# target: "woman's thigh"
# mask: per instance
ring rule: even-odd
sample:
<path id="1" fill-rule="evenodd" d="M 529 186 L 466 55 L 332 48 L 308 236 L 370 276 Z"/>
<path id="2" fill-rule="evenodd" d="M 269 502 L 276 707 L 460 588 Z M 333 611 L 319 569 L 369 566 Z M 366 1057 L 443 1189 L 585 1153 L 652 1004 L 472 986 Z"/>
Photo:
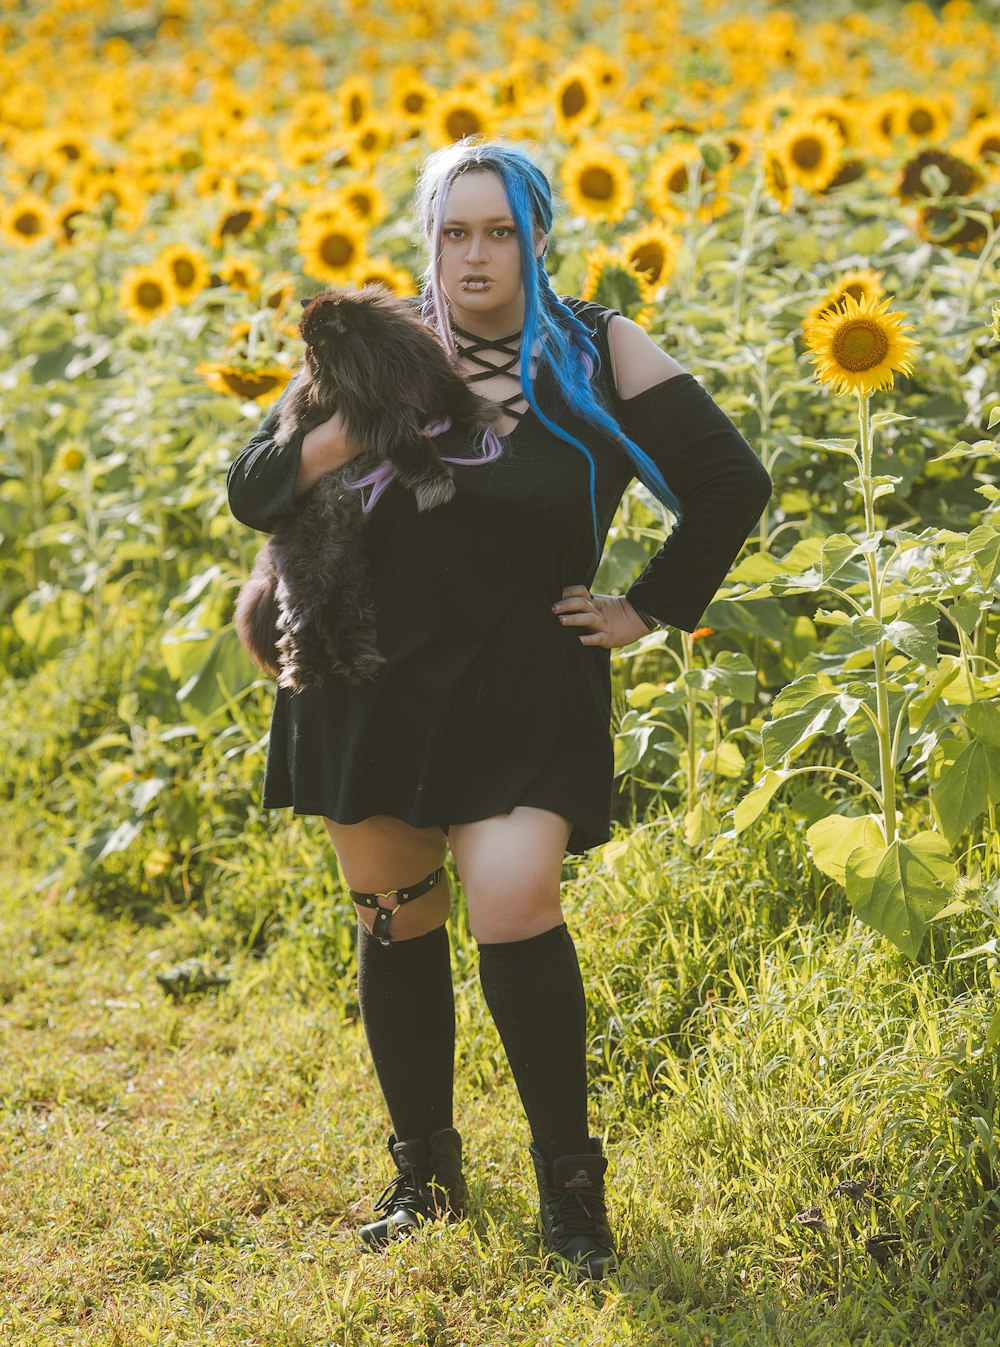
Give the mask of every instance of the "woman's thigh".
<path id="1" fill-rule="evenodd" d="M 444 863 L 447 846 L 446 834 L 438 827 L 416 828 L 390 815 L 376 815 L 355 824 L 342 824 L 323 817 L 344 878 L 349 887 L 365 893 L 381 893 L 415 884 Z M 420 896 L 402 905 L 390 921 L 389 933 L 392 940 L 414 938 L 446 923 L 450 912 L 450 891 L 448 875 L 444 873 L 437 884 Z M 370 931 L 378 914 L 375 909 L 354 903 L 358 916 Z M 392 909 L 398 906 L 395 894 L 377 899 L 381 906 Z"/>
<path id="2" fill-rule="evenodd" d="M 448 840 L 466 896 L 471 934 L 480 943 L 502 943 L 524 939 L 551 929 L 563 920 L 560 898 L 560 884 L 563 858 L 573 823 L 556 812 L 531 806 L 517 806 L 509 813 L 467 823 L 450 825 Z"/>

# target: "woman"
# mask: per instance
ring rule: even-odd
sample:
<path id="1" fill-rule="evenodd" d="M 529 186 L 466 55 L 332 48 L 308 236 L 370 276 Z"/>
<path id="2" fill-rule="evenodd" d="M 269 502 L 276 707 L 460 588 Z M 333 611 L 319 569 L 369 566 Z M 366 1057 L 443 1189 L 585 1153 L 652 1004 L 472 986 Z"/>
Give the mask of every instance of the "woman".
<path id="1" fill-rule="evenodd" d="M 398 1171 L 360 1235 L 374 1249 L 431 1218 L 464 1214 L 467 1196 L 452 1108 L 455 1020 L 448 937 L 449 883 L 443 864 L 448 844 L 465 893 L 484 997 L 497 1026 L 530 1127 L 544 1246 L 579 1279 L 601 1277 L 617 1260 L 605 1206 L 606 1156 L 587 1126 L 586 999 L 573 939 L 559 905 L 562 860 L 609 839 L 613 770 L 609 652 L 666 623 L 693 630 L 770 497 L 771 480 L 731 421 L 688 372 L 617 311 L 553 294 L 543 263 L 553 219 L 550 183 L 522 147 L 482 138 L 446 147 L 426 159 L 416 190 L 417 213 L 429 251 L 420 312 L 479 392 L 504 403 L 510 415 L 473 447 L 446 430 L 436 443 L 456 474 L 453 500 L 422 514 L 385 465 L 355 485 L 370 490 L 366 533 L 384 666 L 361 690 L 336 679 L 296 695 L 277 689 L 262 803 L 322 815 L 358 914 L 358 994 L 362 1021 L 392 1124 L 388 1148 Z M 358 456 L 337 415 L 282 447 L 273 442 L 277 404 L 229 470 L 229 500 L 236 518 L 264 532 L 286 528 L 317 478 Z M 623 597 L 590 593 L 604 541 L 623 493 L 636 476 L 683 520 Z"/>

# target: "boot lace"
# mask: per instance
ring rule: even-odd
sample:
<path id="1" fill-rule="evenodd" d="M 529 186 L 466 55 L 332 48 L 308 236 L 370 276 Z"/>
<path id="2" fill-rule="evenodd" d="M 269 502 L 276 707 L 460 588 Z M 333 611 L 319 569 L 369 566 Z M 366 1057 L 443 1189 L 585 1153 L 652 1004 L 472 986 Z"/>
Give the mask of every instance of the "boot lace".
<path id="1" fill-rule="evenodd" d="M 603 1192 L 567 1191 L 556 1196 L 550 1207 L 552 1230 L 561 1238 L 576 1235 L 600 1238 L 606 1216 L 606 1205 Z"/>
<path id="2" fill-rule="evenodd" d="M 409 1170 L 400 1171 L 390 1182 L 374 1205 L 374 1211 L 388 1213 L 398 1208 L 407 1210 L 413 1215 L 426 1217 L 430 1215 L 431 1199 L 424 1180 L 415 1177 Z"/>

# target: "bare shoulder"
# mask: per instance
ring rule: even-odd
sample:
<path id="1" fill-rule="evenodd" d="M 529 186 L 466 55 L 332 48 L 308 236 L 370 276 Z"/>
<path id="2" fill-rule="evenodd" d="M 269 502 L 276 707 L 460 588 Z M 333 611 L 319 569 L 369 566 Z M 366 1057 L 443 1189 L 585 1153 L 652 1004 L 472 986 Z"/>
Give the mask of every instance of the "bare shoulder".
<path id="1" fill-rule="evenodd" d="M 680 364 L 660 348 L 658 344 L 635 322 L 619 314 L 614 314 L 608 322 L 608 334 L 613 370 L 618 396 L 624 399 L 632 397 L 665 380 L 687 372 Z"/>

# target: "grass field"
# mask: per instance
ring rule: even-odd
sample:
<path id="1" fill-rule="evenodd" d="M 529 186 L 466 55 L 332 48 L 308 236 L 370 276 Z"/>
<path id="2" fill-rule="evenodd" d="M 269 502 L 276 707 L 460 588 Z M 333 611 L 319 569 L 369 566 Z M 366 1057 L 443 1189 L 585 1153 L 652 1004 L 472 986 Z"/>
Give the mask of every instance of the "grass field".
<path id="1" fill-rule="evenodd" d="M 975 964 L 934 955 L 913 971 L 819 882 L 779 817 L 758 850 L 691 865 L 649 828 L 626 882 L 584 858 L 566 877 L 563 908 L 577 939 L 588 998 L 592 1128 L 608 1141 L 610 1212 L 625 1262 L 597 1299 L 540 1266 L 526 1123 L 479 987 L 461 900 L 451 915 L 458 1021 L 456 1121 L 465 1141 L 473 1208 L 468 1221 L 431 1228 L 383 1255 L 363 1254 L 353 1233 L 393 1172 L 385 1145 L 388 1126 L 352 998 L 344 905 L 300 877 L 333 862 L 314 828 L 285 835 L 285 892 L 271 921 L 267 956 L 253 953 L 253 911 L 243 913 L 246 941 L 224 911 L 102 912 L 23 885 L 3 897 L 3 1056 L 0 1164 L 0 1324 L 12 1344 L 165 1344 L 560 1344 L 985 1344 L 995 1342 L 998 1285 L 996 1059 L 982 1048 L 990 1001 L 970 974 Z M 165 994 L 155 974 L 192 955 L 232 977 L 221 989 L 179 1000 Z M 940 943 L 960 951 L 963 932 L 952 928 Z M 612 965 L 605 933 L 617 926 Z"/>

